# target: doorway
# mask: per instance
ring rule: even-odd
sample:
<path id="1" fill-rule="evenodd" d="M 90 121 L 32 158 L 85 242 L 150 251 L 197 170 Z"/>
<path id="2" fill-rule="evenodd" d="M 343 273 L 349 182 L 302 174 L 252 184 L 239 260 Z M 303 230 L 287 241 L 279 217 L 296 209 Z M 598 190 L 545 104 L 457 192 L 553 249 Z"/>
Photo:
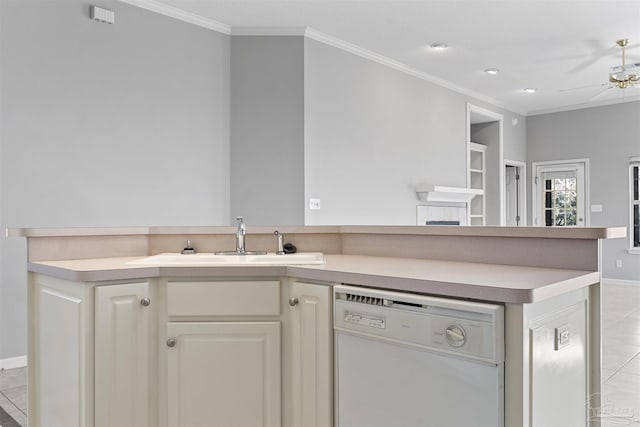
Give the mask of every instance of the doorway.
<path id="1" fill-rule="evenodd" d="M 526 164 L 523 162 L 505 160 L 504 181 L 505 186 L 504 193 L 504 217 L 506 226 L 522 226 L 526 225 L 526 185 L 525 181 L 526 177 Z"/>
<path id="2" fill-rule="evenodd" d="M 467 187 L 482 190 L 482 194 L 477 196 L 471 201 L 469 211 L 469 225 L 504 225 L 504 208 L 503 137 L 503 115 L 493 111 L 467 103 Z M 478 154 L 481 150 L 482 162 L 477 162 Z"/>
<path id="3" fill-rule="evenodd" d="M 533 163 L 534 179 L 533 185 L 534 205 L 532 210 L 534 217 L 533 225 L 550 227 L 587 226 L 589 222 L 586 206 L 588 205 L 588 158 L 578 160 L 542 162 Z"/>

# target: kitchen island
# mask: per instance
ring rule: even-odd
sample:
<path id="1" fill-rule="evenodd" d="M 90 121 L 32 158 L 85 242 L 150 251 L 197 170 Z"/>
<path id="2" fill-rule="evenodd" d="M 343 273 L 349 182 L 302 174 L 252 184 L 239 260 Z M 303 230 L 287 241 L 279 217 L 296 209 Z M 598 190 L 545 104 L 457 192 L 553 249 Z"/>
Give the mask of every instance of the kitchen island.
<path id="1" fill-rule="evenodd" d="M 625 236 L 625 228 L 556 229 L 489 227 L 282 227 L 278 229 L 302 251 L 324 252 L 325 265 L 219 266 L 179 267 L 126 265 L 129 261 L 164 252 L 178 252 L 188 238 L 200 252 L 213 252 L 233 248 L 233 227 L 175 227 L 103 229 L 12 229 L 11 234 L 29 238 L 29 389 L 30 425 L 115 425 L 184 426 L 211 419 L 210 425 L 329 426 L 333 420 L 333 398 L 331 285 L 345 284 L 504 304 L 505 426 L 597 425 L 597 418 L 590 420 L 591 410 L 599 408 L 600 374 L 600 309 L 599 240 Z M 249 227 L 246 245 L 253 250 L 274 251 L 273 228 Z"/>

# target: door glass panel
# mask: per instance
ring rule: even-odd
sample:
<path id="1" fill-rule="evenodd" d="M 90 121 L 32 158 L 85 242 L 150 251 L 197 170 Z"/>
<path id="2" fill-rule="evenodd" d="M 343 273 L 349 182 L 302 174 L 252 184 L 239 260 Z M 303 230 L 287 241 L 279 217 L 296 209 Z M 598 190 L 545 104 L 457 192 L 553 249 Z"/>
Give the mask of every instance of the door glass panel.
<path id="1" fill-rule="evenodd" d="M 634 205 L 634 229 L 633 233 L 634 237 L 634 247 L 640 247 L 640 205 L 635 204 L 637 205 Z"/>
<path id="2" fill-rule="evenodd" d="M 639 193 L 640 179 L 639 175 L 640 171 L 640 167 L 636 166 L 633 169 L 633 185 L 634 191 L 633 189 L 634 196 L 634 200 L 640 200 Z"/>
<path id="3" fill-rule="evenodd" d="M 545 179 L 544 194 L 545 226 L 577 226 L 577 194 L 576 190 L 577 180 L 575 176 L 564 176 Z"/>

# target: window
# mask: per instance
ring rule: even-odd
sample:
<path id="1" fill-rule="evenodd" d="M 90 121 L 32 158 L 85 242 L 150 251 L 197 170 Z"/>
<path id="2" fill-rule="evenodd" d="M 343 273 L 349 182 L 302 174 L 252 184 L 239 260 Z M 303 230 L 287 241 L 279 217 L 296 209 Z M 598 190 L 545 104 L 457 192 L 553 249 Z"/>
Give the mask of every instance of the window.
<path id="1" fill-rule="evenodd" d="M 636 249 L 640 251 L 640 157 L 632 158 L 630 162 L 630 222 L 630 243 L 631 249 Z"/>

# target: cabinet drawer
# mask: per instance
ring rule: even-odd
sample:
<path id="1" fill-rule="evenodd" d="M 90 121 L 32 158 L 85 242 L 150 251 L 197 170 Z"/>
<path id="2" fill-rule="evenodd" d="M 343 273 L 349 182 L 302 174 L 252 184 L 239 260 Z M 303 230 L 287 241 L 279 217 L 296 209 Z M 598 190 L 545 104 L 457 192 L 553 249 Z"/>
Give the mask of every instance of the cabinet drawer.
<path id="1" fill-rule="evenodd" d="M 168 316 L 218 316 L 257 315 L 276 316 L 280 314 L 280 281 L 206 281 L 204 282 L 171 282 L 167 283 L 168 311 Z"/>

